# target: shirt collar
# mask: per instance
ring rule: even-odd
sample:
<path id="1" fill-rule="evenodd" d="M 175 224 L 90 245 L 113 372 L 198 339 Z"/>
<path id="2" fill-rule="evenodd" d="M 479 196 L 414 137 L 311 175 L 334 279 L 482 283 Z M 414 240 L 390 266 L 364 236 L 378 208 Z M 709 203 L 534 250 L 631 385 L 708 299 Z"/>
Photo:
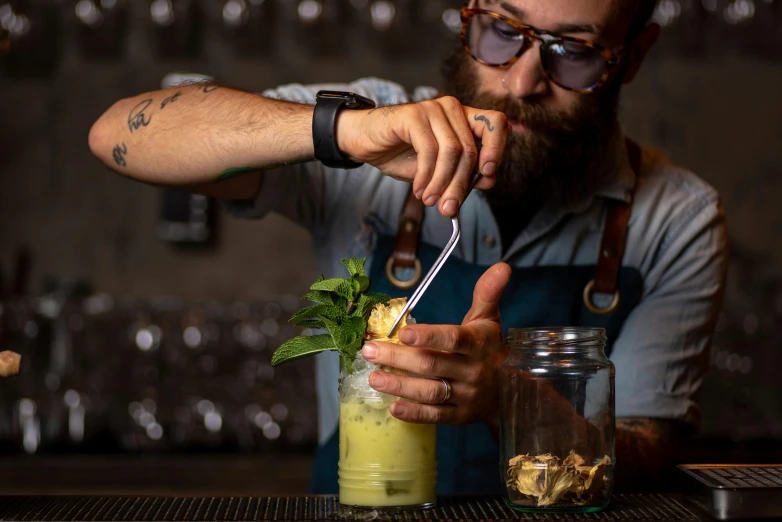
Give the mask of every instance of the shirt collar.
<path id="1" fill-rule="evenodd" d="M 623 201 L 627 203 L 631 203 L 636 180 L 636 174 L 633 169 L 628 154 L 625 135 L 619 128 L 608 146 L 615 151 L 609 156 L 614 158 L 613 166 L 609 166 L 610 172 L 601 186 L 595 191 L 595 195 L 617 200 Z"/>

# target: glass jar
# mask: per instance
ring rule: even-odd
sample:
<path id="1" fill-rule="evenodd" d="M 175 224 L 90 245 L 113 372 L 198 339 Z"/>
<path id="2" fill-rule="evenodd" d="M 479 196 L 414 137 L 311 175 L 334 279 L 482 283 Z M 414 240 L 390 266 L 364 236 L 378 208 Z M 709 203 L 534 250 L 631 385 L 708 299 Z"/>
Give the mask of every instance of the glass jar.
<path id="1" fill-rule="evenodd" d="M 603 509 L 609 502 L 613 487 L 615 459 L 615 368 L 604 352 L 606 337 L 603 328 L 565 327 L 542 329 L 510 329 L 508 339 L 510 353 L 500 369 L 500 471 L 506 487 L 506 500 L 512 508 L 526 512 L 593 512 Z"/>
<path id="2" fill-rule="evenodd" d="M 432 424 L 412 424 L 397 419 L 390 414 L 389 405 L 399 398 L 373 390 L 369 385 L 368 379 L 370 374 L 381 367 L 365 360 L 359 353 L 352 364 L 352 372 L 348 372 L 343 358 L 339 385 L 340 417 L 339 462 L 338 466 L 339 500 L 341 505 L 374 508 L 378 507 L 419 508 L 434 506 L 436 500 L 436 426 Z"/>

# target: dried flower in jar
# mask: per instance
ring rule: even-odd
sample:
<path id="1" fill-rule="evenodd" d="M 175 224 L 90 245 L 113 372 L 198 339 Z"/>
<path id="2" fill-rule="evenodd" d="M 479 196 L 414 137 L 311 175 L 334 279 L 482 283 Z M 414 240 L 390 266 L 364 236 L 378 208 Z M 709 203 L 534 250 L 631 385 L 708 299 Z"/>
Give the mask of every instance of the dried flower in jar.
<path id="1" fill-rule="evenodd" d="M 610 458 L 606 456 L 594 466 L 585 465 L 585 459 L 572 450 L 564 460 L 549 453 L 532 457 L 528 454 L 519 455 L 510 459 L 508 473 L 510 477 L 508 485 L 522 494 L 535 498 L 538 507 L 552 506 L 558 502 L 574 505 L 582 505 L 592 501 L 592 496 L 599 493 L 603 484 L 606 466 L 610 463 Z"/>

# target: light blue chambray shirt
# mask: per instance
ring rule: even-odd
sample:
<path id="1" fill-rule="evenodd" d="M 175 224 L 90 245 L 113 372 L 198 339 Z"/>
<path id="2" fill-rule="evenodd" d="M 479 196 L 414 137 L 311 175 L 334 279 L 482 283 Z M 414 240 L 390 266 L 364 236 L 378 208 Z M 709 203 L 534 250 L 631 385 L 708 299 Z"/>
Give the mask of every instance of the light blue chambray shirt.
<path id="1" fill-rule="evenodd" d="M 623 263 L 638 270 L 643 278 L 642 298 L 622 327 L 610 357 L 616 368 L 616 417 L 647 417 L 680 420 L 697 427 L 700 422 L 698 395 L 708 364 L 708 352 L 720 305 L 727 265 L 727 230 L 717 191 L 693 174 L 668 162 L 661 152 L 644 148 Z M 226 202 L 231 214 L 256 219 L 275 211 L 312 231 L 317 269 L 327 277 L 344 276 L 343 257 L 366 257 L 369 270 L 376 233 L 394 234 L 410 185 L 382 175 L 378 169 L 367 165 L 355 170 L 332 169 L 315 162 L 266 171 L 262 189 L 254 202 Z M 614 177 L 596 193 L 570 209 L 543 208 L 502 255 L 499 230 L 489 206 L 479 190 L 466 200 L 461 210 L 462 236 L 453 256 L 486 266 L 502 261 L 518 267 L 557 265 L 593 265 L 597 260 L 605 216 L 606 199 L 630 200 L 635 175 L 622 146 Z M 422 86 L 410 94 L 397 84 L 370 77 L 349 84 L 288 85 L 261 93 L 265 96 L 312 104 L 319 89 L 353 91 L 375 100 L 379 106 L 420 101 L 434 97 L 437 90 Z M 318 355 L 316 362 L 320 442 L 326 441 L 338 425 L 338 356 L 330 352 Z M 451 222 L 435 208 L 426 208 L 421 240 L 442 248 L 451 236 Z"/>

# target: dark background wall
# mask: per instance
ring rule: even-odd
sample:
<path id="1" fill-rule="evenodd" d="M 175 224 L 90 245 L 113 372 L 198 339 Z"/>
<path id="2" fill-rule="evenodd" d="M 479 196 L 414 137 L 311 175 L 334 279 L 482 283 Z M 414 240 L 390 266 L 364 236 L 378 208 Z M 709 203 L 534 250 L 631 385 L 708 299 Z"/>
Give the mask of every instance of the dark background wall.
<path id="1" fill-rule="evenodd" d="M 274 2 L 244 2 L 246 9 L 256 5 L 263 18 L 248 21 L 258 39 L 272 33 L 270 42 L 235 43 L 226 29 L 233 2 L 196 2 L 202 23 L 191 56 L 170 57 L 180 30 L 195 27 L 191 18 L 155 33 L 148 2 L 104 2 L 105 24 L 86 41 L 76 2 L 53 2 L 60 32 L 46 32 L 57 57 L 47 75 L 35 71 L 35 62 L 4 57 L 0 88 L 0 271 L 8 279 L 20 247 L 28 248 L 31 258 L 28 296 L 45 295 L 45 282 L 73 278 L 88 281 L 94 292 L 111 295 L 124 314 L 114 328 L 97 325 L 93 335 L 79 327 L 72 354 L 99 345 L 117 330 L 161 315 L 161 296 L 172 296 L 181 308 L 210 301 L 222 307 L 225 329 L 250 320 L 278 319 L 314 277 L 308 234 L 275 215 L 256 223 L 231 219 L 218 210 L 215 245 L 208 248 L 179 249 L 157 237 L 163 190 L 126 180 L 102 167 L 87 150 L 87 133 L 93 121 L 117 99 L 157 88 L 164 75 L 173 71 L 200 72 L 253 92 L 288 82 L 347 81 L 369 75 L 391 78 L 410 88 L 422 84 L 440 86 L 439 60 L 456 39 L 441 21 L 444 10 L 461 6 L 458 0 L 397 1 L 398 27 L 389 33 L 371 29 L 368 1 L 326 1 L 326 9 L 344 8 L 334 24 L 305 28 L 295 19 L 303 2 L 281 0 Z M 776 369 L 782 364 L 782 151 L 782 104 L 778 95 L 782 79 L 782 1 L 728 2 L 680 2 L 665 0 L 657 18 L 666 23 L 661 42 L 623 98 L 623 120 L 629 136 L 660 149 L 713 184 L 721 193 L 729 220 L 733 256 L 727 298 L 711 357 L 713 367 L 705 385 L 703 434 L 737 440 L 782 439 L 782 394 Z M 50 347 L 57 337 L 24 336 L 29 317 L 16 323 L 17 342 Z M 117 8 L 128 8 L 124 32 L 109 25 Z M 242 303 L 258 304 L 258 315 L 242 313 Z M 40 2 L 17 2 L 17 13 L 38 6 Z M 123 44 L 118 55 L 111 55 L 113 37 Z M 103 58 L 85 56 L 86 51 L 105 50 Z M 82 18 L 89 19 L 89 6 L 80 1 Z M 278 327 L 268 339 L 284 338 Z M 173 2 L 172 6 L 188 8 L 191 2 Z M 159 19 L 165 2 L 155 2 Z"/>

